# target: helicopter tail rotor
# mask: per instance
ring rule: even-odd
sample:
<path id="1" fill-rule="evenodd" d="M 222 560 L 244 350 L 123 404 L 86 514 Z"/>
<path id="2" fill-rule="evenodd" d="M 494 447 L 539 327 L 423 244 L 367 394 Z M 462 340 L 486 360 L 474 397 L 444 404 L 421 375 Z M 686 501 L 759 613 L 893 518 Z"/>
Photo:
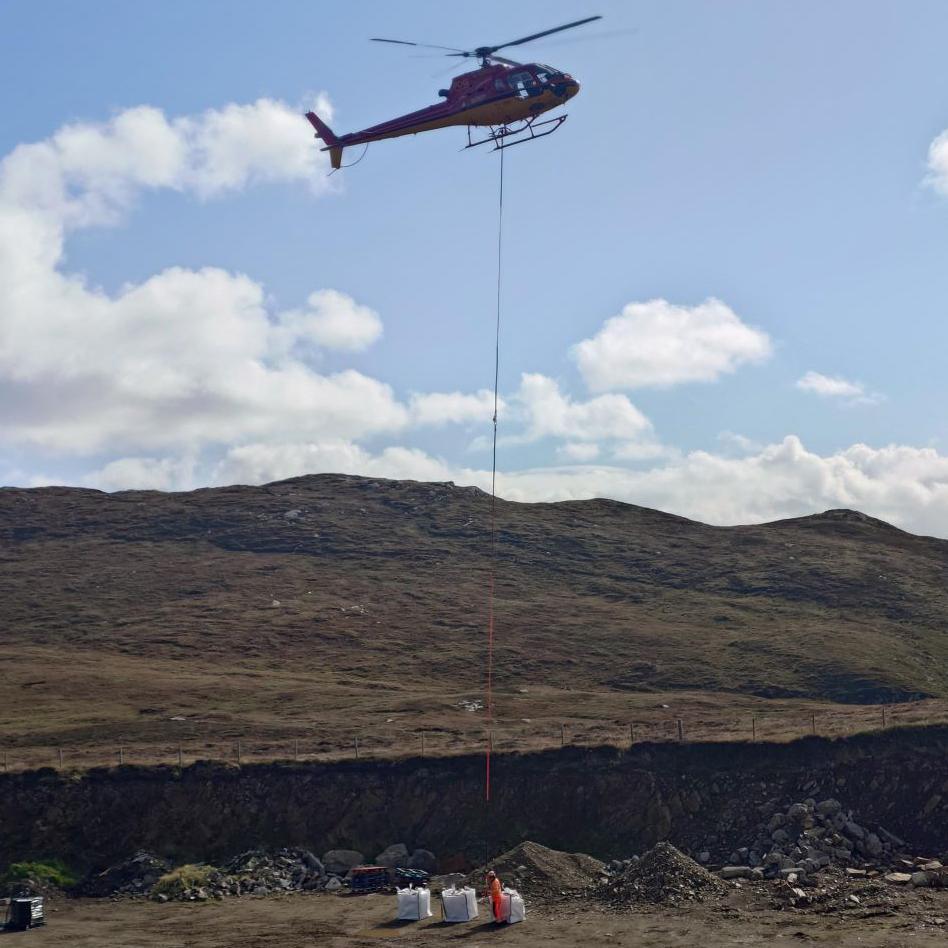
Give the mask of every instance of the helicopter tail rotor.
<path id="1" fill-rule="evenodd" d="M 338 170 L 341 166 L 343 147 L 339 140 L 326 123 L 321 120 L 313 111 L 306 112 L 306 116 L 316 131 L 316 136 L 325 142 L 324 151 L 329 150 L 331 163 L 334 170 Z"/>

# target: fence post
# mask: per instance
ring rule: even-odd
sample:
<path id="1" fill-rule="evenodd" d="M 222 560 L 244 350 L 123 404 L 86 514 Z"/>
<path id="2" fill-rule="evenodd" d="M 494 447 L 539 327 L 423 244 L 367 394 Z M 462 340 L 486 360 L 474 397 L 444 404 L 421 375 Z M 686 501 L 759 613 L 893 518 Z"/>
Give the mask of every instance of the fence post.
<path id="1" fill-rule="evenodd" d="M 756 717 L 752 717 L 752 741 L 756 741 L 757 737 L 757 726 Z"/>
<path id="2" fill-rule="evenodd" d="M 811 733 L 815 736 L 817 732 L 816 727 L 816 717 L 815 712 L 811 712 Z"/>
<path id="3" fill-rule="evenodd" d="M 561 747 L 565 746 L 565 725 L 561 725 Z"/>
<path id="4" fill-rule="evenodd" d="M 359 740 L 357 735 L 354 739 L 354 743 L 355 755 L 356 759 L 360 759 L 359 744 Z"/>
<path id="5" fill-rule="evenodd" d="M 236 756 L 238 765 L 241 763 L 242 753 L 241 743 L 238 739 L 236 747 Z"/>
<path id="6" fill-rule="evenodd" d="M 299 759 L 299 740 L 295 738 L 294 745 L 294 759 L 298 761 Z"/>
<path id="7" fill-rule="evenodd" d="M 683 724 L 682 719 L 677 719 L 677 728 L 678 738 L 679 742 L 683 741 Z"/>
<path id="8" fill-rule="evenodd" d="M 421 755 L 424 756 L 425 754 L 425 734 L 423 731 L 420 733 L 421 751 Z"/>
<path id="9" fill-rule="evenodd" d="M 58 754 L 59 764 L 60 770 L 63 766 L 63 749 L 58 747 Z"/>

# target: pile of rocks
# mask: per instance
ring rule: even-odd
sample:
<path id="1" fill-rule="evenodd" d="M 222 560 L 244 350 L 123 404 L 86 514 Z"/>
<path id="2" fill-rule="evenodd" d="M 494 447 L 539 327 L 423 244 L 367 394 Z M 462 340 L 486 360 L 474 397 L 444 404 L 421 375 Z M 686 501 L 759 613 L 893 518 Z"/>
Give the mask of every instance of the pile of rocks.
<path id="1" fill-rule="evenodd" d="M 309 851 L 297 849 L 282 849 L 272 854 L 261 850 L 252 850 L 239 855 L 225 866 L 221 874 L 224 878 L 218 884 L 222 890 L 221 894 L 232 895 L 250 894 L 255 895 L 266 895 L 273 892 L 323 889 L 329 877 L 323 863 Z"/>
<path id="2" fill-rule="evenodd" d="M 923 857 L 898 859 L 893 871 L 884 874 L 884 879 L 890 883 L 900 885 L 910 885 L 916 888 L 934 887 L 939 888 L 948 888 L 948 868 L 940 860 Z M 853 873 L 853 869 L 848 872 Z"/>
<path id="3" fill-rule="evenodd" d="M 82 894 L 93 897 L 149 896 L 156 901 L 202 901 L 247 895 L 262 896 L 283 892 L 325 890 L 330 892 L 342 889 L 352 869 L 366 862 L 363 854 L 353 850 L 329 850 L 321 859 L 305 849 L 284 848 L 276 851 L 250 850 L 239 855 L 222 867 L 203 865 L 184 866 L 173 870 L 169 862 L 144 851 L 84 881 L 79 890 Z M 410 853 L 405 844 L 394 844 L 378 854 L 373 864 L 391 869 L 409 868 L 431 873 L 436 869 L 437 859 L 429 850 L 417 849 Z"/>
<path id="4" fill-rule="evenodd" d="M 79 894 L 90 897 L 106 897 L 120 895 L 146 895 L 161 877 L 170 871 L 171 867 L 170 863 L 151 853 L 140 851 L 130 858 L 84 880 L 78 888 Z"/>
<path id="5" fill-rule="evenodd" d="M 727 892 L 727 887 L 721 880 L 667 842 L 661 842 L 638 859 L 611 862 L 606 868 L 609 875 L 599 888 L 599 896 L 611 904 L 618 907 L 634 903 L 677 904 L 721 896 Z"/>
<path id="6" fill-rule="evenodd" d="M 793 884 L 804 881 L 826 867 L 855 868 L 878 870 L 891 864 L 904 847 L 904 842 L 882 828 L 872 831 L 856 823 L 851 811 L 845 810 L 838 800 L 828 799 L 818 802 L 812 798 L 773 813 L 768 823 L 760 827 L 752 843 L 731 853 L 729 861 L 718 873 L 724 879 L 759 879 L 782 878 Z M 699 862 L 709 862 L 710 852 L 699 853 Z"/>

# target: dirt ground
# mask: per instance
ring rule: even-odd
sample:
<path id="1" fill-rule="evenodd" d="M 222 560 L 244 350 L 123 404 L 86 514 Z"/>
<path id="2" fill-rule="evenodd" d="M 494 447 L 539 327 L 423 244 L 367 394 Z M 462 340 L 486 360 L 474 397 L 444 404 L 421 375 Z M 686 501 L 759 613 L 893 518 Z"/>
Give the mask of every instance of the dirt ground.
<path id="1" fill-rule="evenodd" d="M 882 948 L 944 946 L 948 937 L 948 891 L 907 891 L 899 908 L 890 914 L 856 910 L 825 915 L 806 911 L 774 910 L 752 892 L 734 891 L 724 903 L 683 908 L 636 907 L 620 914 L 594 903 L 586 906 L 570 903 L 539 906 L 528 904 L 528 920 L 517 926 L 497 926 L 483 919 L 455 926 L 442 923 L 437 905 L 433 919 L 420 923 L 394 922 L 394 895 L 344 896 L 306 894 L 199 904 L 155 904 L 143 901 L 67 900 L 50 903 L 47 927 L 23 934 L 6 933 L 0 941 L 0 948 L 16 945 L 20 939 L 31 947 L 64 946 L 71 948 L 298 948 L 305 946 L 371 946 L 386 942 L 404 946 L 454 945 L 477 948 L 493 944 L 563 948 L 582 945 L 711 948 L 748 945 L 825 945 Z"/>

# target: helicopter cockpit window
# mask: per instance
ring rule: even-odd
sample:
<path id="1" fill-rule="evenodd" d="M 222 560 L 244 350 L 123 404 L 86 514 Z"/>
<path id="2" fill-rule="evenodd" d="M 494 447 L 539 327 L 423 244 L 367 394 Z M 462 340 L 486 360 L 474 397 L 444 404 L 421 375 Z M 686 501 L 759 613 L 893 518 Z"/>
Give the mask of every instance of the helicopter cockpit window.
<path id="1" fill-rule="evenodd" d="M 509 79 L 510 86 L 518 91 L 521 96 L 529 95 L 537 86 L 537 81 L 531 73 L 527 72 L 522 72 L 510 76 Z"/>

